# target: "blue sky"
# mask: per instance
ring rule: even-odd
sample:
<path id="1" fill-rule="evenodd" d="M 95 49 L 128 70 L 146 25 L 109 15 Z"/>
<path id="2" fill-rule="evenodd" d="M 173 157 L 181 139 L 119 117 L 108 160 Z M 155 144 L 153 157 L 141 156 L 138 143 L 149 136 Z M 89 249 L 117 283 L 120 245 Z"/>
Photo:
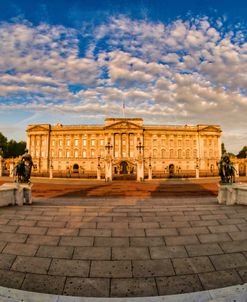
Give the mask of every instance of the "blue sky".
<path id="1" fill-rule="evenodd" d="M 146 124 L 220 124 L 223 131 L 223 139 L 229 152 L 237 152 L 246 144 L 247 132 L 246 122 L 247 110 L 247 20 L 247 1 L 200 0 L 196 1 L 121 0 L 89 1 L 6 1 L 0 0 L 0 131 L 5 135 L 16 140 L 25 139 L 25 129 L 28 124 L 43 123 L 62 123 L 67 124 L 102 123 L 106 117 L 122 117 L 122 103 L 126 104 L 125 117 L 142 117 Z"/>

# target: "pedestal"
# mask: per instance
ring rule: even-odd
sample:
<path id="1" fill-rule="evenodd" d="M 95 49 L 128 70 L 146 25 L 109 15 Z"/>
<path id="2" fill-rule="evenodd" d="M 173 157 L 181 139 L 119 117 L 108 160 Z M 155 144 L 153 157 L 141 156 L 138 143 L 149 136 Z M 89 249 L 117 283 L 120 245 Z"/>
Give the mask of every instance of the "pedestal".
<path id="1" fill-rule="evenodd" d="M 32 184 L 20 184 L 19 186 L 22 193 L 23 204 L 32 204 Z"/>
<path id="2" fill-rule="evenodd" d="M 137 162 L 137 181 L 144 181 L 144 163 L 143 159 L 138 159 Z"/>
<path id="3" fill-rule="evenodd" d="M 14 177 L 14 163 L 10 163 L 9 169 L 10 167 L 9 175 L 10 177 Z"/>
<path id="4" fill-rule="evenodd" d="M 53 177 L 53 169 L 51 167 L 49 170 L 49 178 L 52 179 Z"/>
<path id="5" fill-rule="evenodd" d="M 110 157 L 107 157 L 105 163 L 105 181 L 112 181 L 112 161 Z"/>
<path id="6" fill-rule="evenodd" d="M 97 180 L 100 180 L 101 178 L 101 169 L 99 168 L 97 168 Z"/>

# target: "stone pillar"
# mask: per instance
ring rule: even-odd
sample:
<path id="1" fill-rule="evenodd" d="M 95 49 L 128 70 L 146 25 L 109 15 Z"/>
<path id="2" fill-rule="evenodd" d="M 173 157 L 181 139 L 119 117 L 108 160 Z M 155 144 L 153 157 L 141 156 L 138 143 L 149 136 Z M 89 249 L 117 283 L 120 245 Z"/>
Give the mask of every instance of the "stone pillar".
<path id="1" fill-rule="evenodd" d="M 138 158 L 137 163 L 137 181 L 144 181 L 144 161 L 142 157 L 140 158 Z"/>
<path id="2" fill-rule="evenodd" d="M 101 180 L 101 170 L 99 166 L 97 169 L 97 180 Z"/>
<path id="3" fill-rule="evenodd" d="M 196 178 L 199 178 L 199 168 L 196 168 Z"/>
<path id="4" fill-rule="evenodd" d="M 53 177 L 53 169 L 52 165 L 50 165 L 49 170 L 49 178 L 52 179 Z"/>
<path id="5" fill-rule="evenodd" d="M 110 155 L 107 155 L 106 159 L 105 160 L 105 181 L 112 181 L 112 159 Z"/>
<path id="6" fill-rule="evenodd" d="M 10 162 L 9 169 L 10 169 L 9 176 L 12 177 L 14 176 L 14 162 L 12 162 L 14 161 Z"/>
<path id="7" fill-rule="evenodd" d="M 239 177 L 239 165 L 240 164 L 236 163 L 233 165 L 235 169 L 235 177 Z"/>
<path id="8" fill-rule="evenodd" d="M 149 166 L 148 171 L 148 180 L 152 180 L 152 166 Z"/>

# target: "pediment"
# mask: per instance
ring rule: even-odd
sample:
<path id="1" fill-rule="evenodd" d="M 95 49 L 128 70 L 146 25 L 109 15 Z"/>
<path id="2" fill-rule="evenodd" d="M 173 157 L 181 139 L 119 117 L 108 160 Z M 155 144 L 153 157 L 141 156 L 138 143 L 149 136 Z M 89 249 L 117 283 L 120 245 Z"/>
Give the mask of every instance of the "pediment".
<path id="1" fill-rule="evenodd" d="M 138 125 L 132 122 L 126 121 L 119 121 L 121 122 L 117 122 L 105 127 L 105 129 L 118 129 L 123 130 L 121 129 L 126 130 L 130 129 L 133 130 L 135 129 L 138 130 L 143 128 Z"/>
<path id="2" fill-rule="evenodd" d="M 44 131 L 48 131 L 49 129 L 48 125 L 43 125 L 45 126 L 41 125 L 29 125 L 27 131 L 37 132 Z"/>
<path id="3" fill-rule="evenodd" d="M 212 126 L 210 125 L 205 127 L 201 129 L 200 130 L 200 131 L 207 132 L 217 132 L 217 133 L 221 132 L 220 127 Z"/>

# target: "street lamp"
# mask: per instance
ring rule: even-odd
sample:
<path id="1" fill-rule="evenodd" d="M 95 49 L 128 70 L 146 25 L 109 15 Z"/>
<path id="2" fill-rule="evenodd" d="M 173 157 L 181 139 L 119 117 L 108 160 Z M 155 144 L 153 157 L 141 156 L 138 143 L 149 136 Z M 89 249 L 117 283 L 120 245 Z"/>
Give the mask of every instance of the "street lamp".
<path id="1" fill-rule="evenodd" d="M 141 154 L 144 149 L 144 147 L 141 143 L 140 141 L 139 143 L 136 147 L 137 151 L 138 149 L 140 156 Z"/>
<path id="2" fill-rule="evenodd" d="M 109 140 L 106 146 L 105 144 L 105 149 L 106 149 L 108 154 L 110 154 L 110 150 L 114 149 L 113 148 L 113 147 L 110 143 L 110 142 Z"/>

